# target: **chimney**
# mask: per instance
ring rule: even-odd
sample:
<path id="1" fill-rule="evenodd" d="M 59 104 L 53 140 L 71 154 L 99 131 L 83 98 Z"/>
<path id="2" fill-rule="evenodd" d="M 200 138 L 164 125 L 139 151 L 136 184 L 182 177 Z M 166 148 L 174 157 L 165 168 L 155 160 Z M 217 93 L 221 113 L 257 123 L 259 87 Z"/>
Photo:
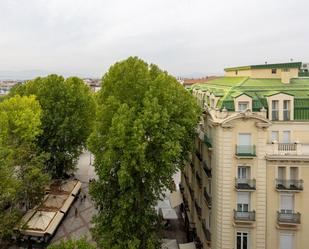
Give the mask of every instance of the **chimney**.
<path id="1" fill-rule="evenodd" d="M 288 71 L 284 70 L 281 70 L 281 82 L 285 84 L 289 84 L 292 77 L 291 78 L 291 74 L 289 70 Z"/>

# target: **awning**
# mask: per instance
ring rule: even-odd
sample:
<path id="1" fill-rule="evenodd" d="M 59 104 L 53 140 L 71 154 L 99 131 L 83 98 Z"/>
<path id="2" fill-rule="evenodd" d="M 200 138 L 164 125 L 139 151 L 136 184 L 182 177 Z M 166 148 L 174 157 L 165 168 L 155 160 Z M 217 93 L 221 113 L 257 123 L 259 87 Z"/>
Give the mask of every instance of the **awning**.
<path id="1" fill-rule="evenodd" d="M 62 207 L 61 207 L 60 211 L 64 213 L 65 214 L 69 209 L 75 198 L 74 196 L 69 196 L 66 200 Z"/>
<path id="2" fill-rule="evenodd" d="M 190 242 L 190 243 L 183 244 L 179 244 L 179 249 L 196 249 L 195 243 L 194 242 Z"/>
<path id="3" fill-rule="evenodd" d="M 75 186 L 71 193 L 72 195 L 76 196 L 80 190 L 81 189 L 81 185 L 82 185 L 80 181 L 78 181 Z"/>
<path id="4" fill-rule="evenodd" d="M 51 222 L 46 230 L 46 234 L 48 234 L 53 235 L 53 234 L 60 223 L 62 219 L 64 216 L 64 214 L 60 212 L 59 211 Z"/>
<path id="5" fill-rule="evenodd" d="M 169 198 L 171 207 L 174 208 L 178 206 L 182 203 L 183 203 L 183 200 L 182 195 L 180 191 L 175 191 L 171 193 Z"/>
<path id="6" fill-rule="evenodd" d="M 162 215 L 163 219 L 169 220 L 172 219 L 178 219 L 178 218 L 177 214 L 175 210 L 171 208 L 163 208 L 165 209 L 160 209 L 160 214 Z"/>
<path id="7" fill-rule="evenodd" d="M 162 242 L 162 244 L 161 248 L 164 249 L 179 249 L 178 244 L 176 239 L 163 239 Z"/>

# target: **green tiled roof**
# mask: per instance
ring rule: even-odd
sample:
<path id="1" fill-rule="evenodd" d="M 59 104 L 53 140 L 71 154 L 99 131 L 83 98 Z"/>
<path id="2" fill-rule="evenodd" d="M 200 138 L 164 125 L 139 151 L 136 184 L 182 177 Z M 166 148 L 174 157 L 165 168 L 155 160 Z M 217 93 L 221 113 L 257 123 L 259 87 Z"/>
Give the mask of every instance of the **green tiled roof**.
<path id="1" fill-rule="evenodd" d="M 208 91 L 216 96 L 220 98 L 216 106 L 221 109 L 225 107 L 228 111 L 234 111 L 234 98 L 242 94 L 246 94 L 252 98 L 252 105 L 253 111 L 258 111 L 263 107 L 268 110 L 267 97 L 275 94 L 282 93 L 294 96 L 294 120 L 309 120 L 309 79 L 292 79 L 290 84 L 281 83 L 281 79 L 252 79 L 244 77 L 223 77 L 210 81 L 205 84 L 197 84 L 192 86 L 191 89 L 200 89 L 204 91 Z"/>
<path id="2" fill-rule="evenodd" d="M 286 68 L 301 68 L 302 63 L 300 62 L 290 62 L 292 63 L 287 63 L 269 64 L 251 65 L 247 66 L 233 67 L 223 69 L 227 72 L 228 71 L 242 70 L 259 69 L 268 69 L 277 68 L 275 69 L 281 68 L 279 69 Z"/>

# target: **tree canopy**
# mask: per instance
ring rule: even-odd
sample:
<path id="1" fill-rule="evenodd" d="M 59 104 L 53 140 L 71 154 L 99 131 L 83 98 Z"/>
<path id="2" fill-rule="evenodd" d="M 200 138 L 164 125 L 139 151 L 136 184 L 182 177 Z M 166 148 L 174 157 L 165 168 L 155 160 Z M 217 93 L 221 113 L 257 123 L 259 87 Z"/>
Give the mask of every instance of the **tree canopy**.
<path id="1" fill-rule="evenodd" d="M 42 109 L 42 132 L 38 138 L 37 143 L 41 150 L 49 154 L 49 158 L 46 162 L 47 168 L 54 178 L 62 177 L 71 170 L 74 169 L 76 161 L 92 129 L 93 119 L 95 115 L 95 102 L 88 86 L 85 85 L 81 79 L 74 77 L 66 79 L 60 76 L 54 75 L 50 75 L 44 78 L 38 78 L 28 82 L 13 89 L 11 95 L 18 94 L 24 96 L 35 95 Z"/>
<path id="2" fill-rule="evenodd" d="M 44 188 L 50 178 L 43 170 L 43 160 L 47 156 L 39 151 L 36 145 L 37 138 L 41 133 L 41 117 L 42 111 L 40 106 L 34 96 L 22 97 L 18 96 L 7 99 L 0 103 L 0 221 L 0 239 L 7 236 L 11 233 L 13 227 L 20 217 L 20 204 L 24 203 L 25 208 L 36 205 L 41 199 L 44 193 Z"/>
<path id="3" fill-rule="evenodd" d="M 94 130 L 89 139 L 89 148 L 95 156 L 95 166 L 99 179 L 91 185 L 91 194 L 99 209 L 99 213 L 95 218 L 94 236 L 101 247 L 115 249 L 127 248 L 132 249 L 159 248 L 158 219 L 154 207 L 163 190 L 170 187 L 172 176 L 182 165 L 187 154 L 191 149 L 195 131 L 195 127 L 200 115 L 200 111 L 191 95 L 178 83 L 176 79 L 160 69 L 155 65 L 149 65 L 136 57 L 131 57 L 126 60 L 119 62 L 112 66 L 102 79 L 102 88 L 98 96 L 98 105 L 96 123 Z"/>
<path id="4" fill-rule="evenodd" d="M 85 238 L 80 238 L 82 239 L 75 240 L 69 239 L 71 240 L 63 241 L 63 240 L 59 243 L 54 245 L 50 245 L 47 249 L 95 249 L 96 247 L 92 244 L 88 242 Z"/>

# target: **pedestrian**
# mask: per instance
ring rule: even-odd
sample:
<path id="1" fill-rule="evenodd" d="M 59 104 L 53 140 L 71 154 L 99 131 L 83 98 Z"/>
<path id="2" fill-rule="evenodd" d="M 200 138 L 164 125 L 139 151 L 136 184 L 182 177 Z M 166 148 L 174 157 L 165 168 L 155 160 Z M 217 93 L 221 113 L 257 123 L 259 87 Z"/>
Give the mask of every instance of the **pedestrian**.
<path id="1" fill-rule="evenodd" d="M 78 215 L 78 210 L 79 209 L 75 208 L 75 219 Z"/>

